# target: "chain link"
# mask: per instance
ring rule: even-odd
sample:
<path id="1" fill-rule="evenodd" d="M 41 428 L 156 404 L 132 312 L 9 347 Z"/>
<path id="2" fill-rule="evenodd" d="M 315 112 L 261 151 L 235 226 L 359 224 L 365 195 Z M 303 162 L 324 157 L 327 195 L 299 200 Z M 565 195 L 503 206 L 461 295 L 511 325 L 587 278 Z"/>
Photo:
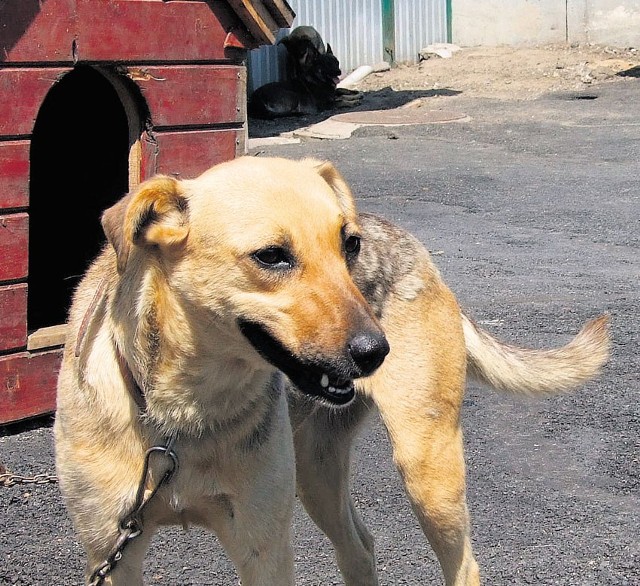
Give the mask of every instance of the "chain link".
<path id="1" fill-rule="evenodd" d="M 129 543 L 143 533 L 143 513 L 148 504 L 163 484 L 169 481 L 179 467 L 178 459 L 172 447 L 176 437 L 171 437 L 166 445 L 153 446 L 146 451 L 143 468 L 135 502 L 131 510 L 120 522 L 118 535 L 114 545 L 104 561 L 94 569 L 89 579 L 89 586 L 102 586 L 121 558 L 126 547 Z M 146 490 L 146 482 L 148 477 L 151 456 L 157 453 L 163 455 L 168 462 L 168 466 L 153 488 Z"/>
<path id="2" fill-rule="evenodd" d="M 0 487 L 10 487 L 18 484 L 22 485 L 27 484 L 44 484 L 57 483 L 58 481 L 57 476 L 46 474 L 39 474 L 32 476 L 25 476 L 11 473 L 4 468 L 4 466 L 0 465 Z"/>

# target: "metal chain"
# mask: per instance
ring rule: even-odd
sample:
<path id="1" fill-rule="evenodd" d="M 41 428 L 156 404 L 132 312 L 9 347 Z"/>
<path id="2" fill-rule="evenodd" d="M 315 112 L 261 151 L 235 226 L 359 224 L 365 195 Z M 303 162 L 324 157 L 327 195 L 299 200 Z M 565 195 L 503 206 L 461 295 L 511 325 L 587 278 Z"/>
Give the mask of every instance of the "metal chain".
<path id="1" fill-rule="evenodd" d="M 18 484 L 22 485 L 27 484 L 44 484 L 57 483 L 57 476 L 46 474 L 39 474 L 32 476 L 26 476 L 15 474 L 10 472 L 0 463 L 0 487 L 10 487 Z"/>
<path id="2" fill-rule="evenodd" d="M 102 586 L 109 575 L 113 570 L 122 557 L 125 547 L 134 539 L 143 533 L 142 514 L 145 508 L 161 486 L 170 480 L 178 468 L 178 458 L 172 448 L 175 438 L 171 438 L 166 446 L 154 446 L 148 449 L 145 456 L 142 474 L 135 501 L 131 511 L 120 520 L 118 538 L 104 561 L 95 568 L 90 577 L 89 586 Z M 155 453 L 161 453 L 169 459 L 169 466 L 154 488 L 150 490 L 146 490 L 146 482 L 149 470 L 151 455 Z"/>

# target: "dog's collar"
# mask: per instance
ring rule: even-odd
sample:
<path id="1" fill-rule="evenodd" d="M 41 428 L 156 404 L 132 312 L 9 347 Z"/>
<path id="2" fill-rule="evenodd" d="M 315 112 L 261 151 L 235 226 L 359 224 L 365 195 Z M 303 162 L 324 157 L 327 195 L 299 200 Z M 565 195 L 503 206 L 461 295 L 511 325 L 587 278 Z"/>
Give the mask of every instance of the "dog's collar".
<path id="1" fill-rule="evenodd" d="M 116 346 L 116 352 L 119 368 L 127 389 L 132 398 L 142 413 L 146 412 L 147 406 L 147 402 L 142 388 L 138 383 L 131 369 L 119 349 Z M 75 353 L 76 358 L 80 356 L 83 343 L 91 320 L 99 304 L 103 298 L 105 289 L 107 282 L 107 276 L 104 276 L 100 282 L 88 307 L 84 315 L 76 338 Z"/>
<path id="2" fill-rule="evenodd" d="M 104 276 L 101 280 L 88 307 L 83 316 L 76 339 L 75 352 L 75 356 L 76 358 L 80 356 L 82 346 L 88 327 L 97 307 L 103 296 L 107 281 L 107 276 Z"/>
<path id="3" fill-rule="evenodd" d="M 119 368 L 127 389 L 129 393 L 141 412 L 142 413 L 146 412 L 147 406 L 146 398 L 143 390 L 135 378 L 132 371 L 121 352 L 117 348 L 116 350 Z"/>

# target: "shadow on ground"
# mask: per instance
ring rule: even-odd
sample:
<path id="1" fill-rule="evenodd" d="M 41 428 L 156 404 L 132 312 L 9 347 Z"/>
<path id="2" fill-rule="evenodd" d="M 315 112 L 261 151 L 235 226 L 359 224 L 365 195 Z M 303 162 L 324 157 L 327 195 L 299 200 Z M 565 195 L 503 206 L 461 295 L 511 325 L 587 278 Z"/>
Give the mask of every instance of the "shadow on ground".
<path id="1" fill-rule="evenodd" d="M 618 72 L 616 75 L 622 77 L 629 77 L 640 78 L 640 66 L 634 66 L 632 68 Z"/>
<path id="2" fill-rule="evenodd" d="M 388 87 L 379 90 L 363 92 L 362 100 L 352 107 L 342 107 L 329 110 L 313 115 L 294 116 L 272 120 L 264 120 L 249 118 L 248 125 L 249 138 L 261 138 L 277 136 L 283 133 L 290 132 L 319 123 L 339 113 L 348 112 L 394 109 L 421 98 L 454 96 L 462 93 L 457 90 L 446 89 L 428 90 L 401 90 L 397 91 Z"/>

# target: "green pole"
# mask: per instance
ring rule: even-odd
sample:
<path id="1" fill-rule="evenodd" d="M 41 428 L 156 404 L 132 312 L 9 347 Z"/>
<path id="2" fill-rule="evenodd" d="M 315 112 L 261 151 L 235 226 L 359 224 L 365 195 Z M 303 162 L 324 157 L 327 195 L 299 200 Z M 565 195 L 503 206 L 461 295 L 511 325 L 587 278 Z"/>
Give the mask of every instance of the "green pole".
<path id="1" fill-rule="evenodd" d="M 383 58 L 392 66 L 395 62 L 395 30 L 394 7 L 394 0 L 381 0 L 382 18 L 383 48 L 384 54 Z"/>
<path id="2" fill-rule="evenodd" d="M 446 0 L 446 9 L 447 43 L 453 43 L 452 24 L 452 0 Z"/>

